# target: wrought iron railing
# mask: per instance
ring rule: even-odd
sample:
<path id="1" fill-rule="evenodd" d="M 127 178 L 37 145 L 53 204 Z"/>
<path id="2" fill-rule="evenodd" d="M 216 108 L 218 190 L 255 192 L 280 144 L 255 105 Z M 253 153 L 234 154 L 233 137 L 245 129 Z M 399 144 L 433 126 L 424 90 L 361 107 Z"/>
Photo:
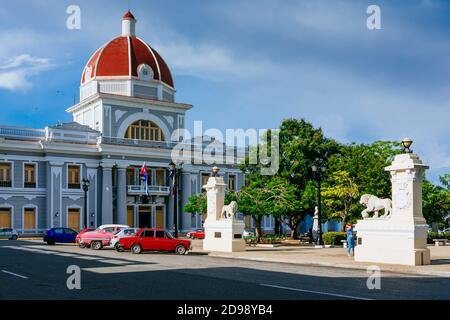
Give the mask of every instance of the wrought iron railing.
<path id="1" fill-rule="evenodd" d="M 36 188 L 36 182 L 24 182 L 24 188 Z"/>
<path id="2" fill-rule="evenodd" d="M 166 195 L 170 194 L 170 187 L 168 186 L 162 186 L 148 185 L 148 194 Z M 128 185 L 127 190 L 129 194 L 135 194 L 144 195 L 147 191 L 144 184 L 140 185 Z"/>
<path id="3" fill-rule="evenodd" d="M 0 187 L 3 188 L 11 188 L 12 186 L 12 181 L 0 181 Z"/>
<path id="4" fill-rule="evenodd" d="M 81 188 L 81 184 L 79 183 L 69 183 L 68 185 L 68 189 L 79 189 Z"/>

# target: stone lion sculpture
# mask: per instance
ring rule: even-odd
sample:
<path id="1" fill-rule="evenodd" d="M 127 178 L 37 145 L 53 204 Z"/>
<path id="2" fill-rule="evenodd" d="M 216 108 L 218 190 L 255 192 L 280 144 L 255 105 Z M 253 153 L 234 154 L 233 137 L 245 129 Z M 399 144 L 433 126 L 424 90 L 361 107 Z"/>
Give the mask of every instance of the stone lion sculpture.
<path id="1" fill-rule="evenodd" d="M 228 219 L 232 219 L 234 218 L 237 211 L 237 205 L 236 201 L 232 201 L 229 205 L 224 205 L 222 209 L 222 214 L 221 212 L 222 217 Z"/>
<path id="2" fill-rule="evenodd" d="M 390 216 L 392 211 L 392 203 L 391 199 L 381 199 L 373 195 L 367 194 L 363 194 L 360 200 L 360 204 L 366 205 L 367 208 L 361 212 L 363 219 L 369 218 L 369 213 L 374 212 L 373 218 L 378 218 L 380 210 L 384 209 L 384 215 L 380 218 L 386 218 Z"/>

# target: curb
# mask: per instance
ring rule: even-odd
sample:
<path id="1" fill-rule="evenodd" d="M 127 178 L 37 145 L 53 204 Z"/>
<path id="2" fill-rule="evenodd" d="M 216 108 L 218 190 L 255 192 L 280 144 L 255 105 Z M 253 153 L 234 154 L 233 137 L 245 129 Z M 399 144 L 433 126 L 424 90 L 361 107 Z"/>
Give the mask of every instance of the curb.
<path id="1" fill-rule="evenodd" d="M 258 258 L 251 258 L 235 257 L 218 255 L 209 253 L 208 256 L 220 258 L 261 262 L 281 263 L 293 265 L 310 266 L 329 267 L 333 267 L 345 269 L 363 270 L 367 270 L 367 266 L 362 266 L 343 264 L 337 263 L 315 262 L 290 262 L 282 261 L 274 259 Z M 396 274 L 411 275 L 421 275 L 430 277 L 435 276 L 446 278 L 450 278 L 450 272 L 442 271 L 416 271 L 412 270 L 404 271 L 393 270 L 385 265 L 379 267 L 382 271 Z"/>

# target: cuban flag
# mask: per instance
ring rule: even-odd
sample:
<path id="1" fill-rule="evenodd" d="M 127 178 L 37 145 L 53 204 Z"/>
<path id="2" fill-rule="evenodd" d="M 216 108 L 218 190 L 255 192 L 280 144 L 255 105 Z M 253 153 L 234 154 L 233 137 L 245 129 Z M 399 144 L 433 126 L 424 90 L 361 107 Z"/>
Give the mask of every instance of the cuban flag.
<path id="1" fill-rule="evenodd" d="M 145 189 L 145 194 L 148 195 L 148 177 L 147 172 L 146 163 L 144 162 L 140 170 L 139 175 L 142 179 L 144 181 Z"/>

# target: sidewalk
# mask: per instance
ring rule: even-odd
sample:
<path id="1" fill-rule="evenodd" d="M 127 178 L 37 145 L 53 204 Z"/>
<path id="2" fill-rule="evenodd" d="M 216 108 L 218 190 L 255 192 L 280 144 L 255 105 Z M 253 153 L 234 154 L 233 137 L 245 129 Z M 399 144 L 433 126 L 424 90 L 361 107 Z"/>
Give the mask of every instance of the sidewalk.
<path id="1" fill-rule="evenodd" d="M 335 267 L 339 268 L 367 270 L 367 267 L 375 265 L 374 263 L 369 263 L 355 262 L 353 257 L 348 257 L 346 249 L 342 248 L 320 248 L 308 247 L 280 246 L 282 247 L 270 248 L 247 247 L 245 252 L 224 253 L 216 252 L 211 252 L 207 255 L 215 257 L 238 259 L 257 261 L 285 263 L 303 265 Z M 429 246 L 431 253 L 432 264 L 425 266 L 409 266 L 382 264 L 375 264 L 380 267 L 382 271 L 398 273 L 431 276 L 450 277 L 450 246 L 441 247 Z M 202 249 L 202 241 L 197 240 L 193 242 L 193 253 L 205 253 Z"/>

